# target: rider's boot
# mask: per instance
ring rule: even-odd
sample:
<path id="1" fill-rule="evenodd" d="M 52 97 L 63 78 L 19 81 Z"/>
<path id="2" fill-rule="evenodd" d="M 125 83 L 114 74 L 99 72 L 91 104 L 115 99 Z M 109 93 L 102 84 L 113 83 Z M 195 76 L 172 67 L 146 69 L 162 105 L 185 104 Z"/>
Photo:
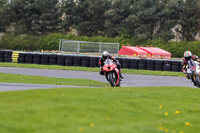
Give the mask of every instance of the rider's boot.
<path id="1" fill-rule="evenodd" d="M 121 73 L 121 71 L 119 71 L 120 78 L 123 79 L 124 78 Z"/>
<path id="2" fill-rule="evenodd" d="M 198 86 L 197 85 L 194 80 L 190 81 L 194 83 L 194 86 Z"/>

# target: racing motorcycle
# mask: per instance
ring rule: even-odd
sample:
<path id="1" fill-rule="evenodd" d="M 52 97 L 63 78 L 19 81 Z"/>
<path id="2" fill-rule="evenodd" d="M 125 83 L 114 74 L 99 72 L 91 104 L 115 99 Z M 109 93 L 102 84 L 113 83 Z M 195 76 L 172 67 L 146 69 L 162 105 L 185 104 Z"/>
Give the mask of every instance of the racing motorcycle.
<path id="1" fill-rule="evenodd" d="M 107 80 L 110 84 L 112 87 L 119 86 L 120 86 L 120 79 L 119 70 L 117 69 L 117 65 L 110 59 L 106 59 L 104 63 L 103 70 L 105 76 Z"/>
<path id="2" fill-rule="evenodd" d="M 192 81 L 197 85 L 195 86 L 200 87 L 200 63 L 196 61 L 192 60 L 188 60 L 188 65 L 186 66 L 188 75 L 189 75 L 190 79 L 192 79 Z"/>

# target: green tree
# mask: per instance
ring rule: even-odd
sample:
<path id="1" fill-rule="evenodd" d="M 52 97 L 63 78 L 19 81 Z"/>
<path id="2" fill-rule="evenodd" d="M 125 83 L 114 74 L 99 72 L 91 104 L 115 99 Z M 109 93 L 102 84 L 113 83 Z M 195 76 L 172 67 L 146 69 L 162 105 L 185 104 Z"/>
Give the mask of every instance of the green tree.
<path id="1" fill-rule="evenodd" d="M 109 9 L 109 1 L 101 0 L 75 0 L 77 1 L 71 0 L 65 0 L 63 9 L 66 14 L 66 18 L 64 21 L 64 25 L 66 26 L 66 30 L 67 30 L 72 27 L 76 29 L 79 35 L 94 36 L 99 35 L 103 35 L 105 26 L 104 28 L 105 19 L 106 19 L 104 14 L 107 9 L 108 7 Z"/>
<path id="2" fill-rule="evenodd" d="M 176 2 L 173 0 L 161 0 L 157 5 L 157 15 L 158 19 L 157 21 L 157 25 L 154 31 L 154 38 L 159 39 L 157 38 L 162 39 L 167 41 L 174 38 L 175 37 L 173 31 L 172 33 L 172 28 L 174 28 L 176 26 L 179 15 L 178 17 L 178 11 L 176 6 Z"/>
<path id="3" fill-rule="evenodd" d="M 28 0 L 30 1 L 22 0 L 14 0 L 13 2 L 12 0 L 10 4 L 9 2 L 3 12 L 3 20 L 5 25 L 9 27 L 11 25 L 14 30 L 14 32 L 18 34 L 31 33 L 36 32 L 33 28 L 34 23 L 37 21 L 38 17 L 40 14 L 40 12 L 35 5 L 35 0 Z"/>
<path id="4" fill-rule="evenodd" d="M 131 0 L 112 0 L 110 4 L 110 8 L 108 8 L 108 9 L 105 13 L 106 18 L 105 25 L 105 35 L 109 37 L 114 37 L 119 35 L 123 32 L 124 28 L 124 24 L 126 20 L 127 16 L 128 16 L 130 11 L 129 12 L 130 4 Z"/>
<path id="5" fill-rule="evenodd" d="M 6 7 L 2 14 L 4 23 L 7 26 L 12 26 L 16 34 L 46 34 L 56 32 L 60 31 L 59 30 L 59 23 L 61 19 L 61 13 L 59 9 L 59 5 L 57 0 L 50 0 L 52 1 L 44 0 L 28 0 L 30 1 L 24 0 L 15 0 L 10 2 Z"/>
<path id="6" fill-rule="evenodd" d="M 60 3 L 59 5 L 58 0 L 40 0 L 40 10 L 41 14 L 39 18 L 39 24 L 41 28 L 40 32 L 43 34 L 47 34 L 56 32 L 60 31 L 60 27 L 59 26 L 61 21 L 62 13 L 60 7 L 61 9 Z"/>
<path id="7" fill-rule="evenodd" d="M 178 24 L 181 25 L 182 28 L 177 30 L 182 36 L 182 40 L 191 41 L 192 41 L 196 38 L 195 37 L 199 31 L 200 30 L 200 26 L 198 22 L 200 17 L 199 8 L 199 0 L 178 0 L 177 3 L 177 7 L 179 10 L 178 14 L 179 12 Z"/>
<path id="8" fill-rule="evenodd" d="M 4 9 L 6 6 L 6 4 L 7 0 L 0 0 L 0 32 L 1 32 L 5 31 L 3 22 L 4 18 L 3 14 L 4 10 Z"/>
<path id="9" fill-rule="evenodd" d="M 76 2 L 73 0 L 63 0 L 62 7 L 61 5 L 61 10 L 63 14 L 62 22 L 60 24 L 61 28 L 62 28 L 64 33 L 68 32 L 72 29 L 74 24 L 75 24 L 76 20 Z"/>

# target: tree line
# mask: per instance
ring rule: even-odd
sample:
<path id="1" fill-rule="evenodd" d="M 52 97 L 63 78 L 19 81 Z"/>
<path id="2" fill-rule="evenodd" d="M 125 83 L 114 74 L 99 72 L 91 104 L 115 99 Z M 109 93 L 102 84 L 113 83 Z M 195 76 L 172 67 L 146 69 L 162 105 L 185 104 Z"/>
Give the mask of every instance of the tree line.
<path id="1" fill-rule="evenodd" d="M 96 36 L 115 37 L 122 34 L 128 37 L 132 37 L 138 40 L 149 40 L 158 39 L 169 40 L 175 37 L 171 30 L 173 28 L 177 25 L 181 25 L 174 30 L 181 34 L 181 40 L 192 41 L 194 40 L 196 35 L 200 32 L 200 0 L 58 0 L 13 0 L 9 3 L 8 0 L 0 0 L 0 32 L 4 32 L 7 33 L 12 32 L 18 35 L 21 34 L 26 34 L 43 35 L 51 33 L 67 33 L 73 29 L 77 31 L 78 35 L 85 36 Z"/>

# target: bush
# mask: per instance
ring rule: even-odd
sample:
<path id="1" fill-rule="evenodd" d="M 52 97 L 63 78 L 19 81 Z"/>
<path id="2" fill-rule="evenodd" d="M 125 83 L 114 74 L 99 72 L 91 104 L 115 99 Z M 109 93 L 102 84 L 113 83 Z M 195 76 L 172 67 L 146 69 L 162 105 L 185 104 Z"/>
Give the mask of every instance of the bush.
<path id="1" fill-rule="evenodd" d="M 5 34 L 0 42 L 0 49 L 21 50 L 27 51 L 48 50 L 58 50 L 59 48 L 59 40 L 62 39 L 73 40 L 82 41 L 101 42 L 105 42 L 120 43 L 120 47 L 122 47 L 122 44 L 126 44 L 125 45 L 129 44 L 133 46 L 139 45 L 138 46 L 142 45 L 144 46 L 149 45 L 147 46 L 153 45 L 154 47 L 158 47 L 170 52 L 172 55 L 172 57 L 182 57 L 184 52 L 184 51 L 189 50 L 194 54 L 198 55 L 199 53 L 200 55 L 200 41 L 188 42 L 184 41 L 178 42 L 168 42 L 161 40 L 136 40 L 132 37 L 126 34 L 123 34 L 114 38 L 111 38 L 99 36 L 94 37 L 80 36 L 76 36 L 72 34 L 71 34 L 51 33 L 53 34 L 39 36 L 33 35 L 20 35 L 16 36 L 12 34 Z"/>

